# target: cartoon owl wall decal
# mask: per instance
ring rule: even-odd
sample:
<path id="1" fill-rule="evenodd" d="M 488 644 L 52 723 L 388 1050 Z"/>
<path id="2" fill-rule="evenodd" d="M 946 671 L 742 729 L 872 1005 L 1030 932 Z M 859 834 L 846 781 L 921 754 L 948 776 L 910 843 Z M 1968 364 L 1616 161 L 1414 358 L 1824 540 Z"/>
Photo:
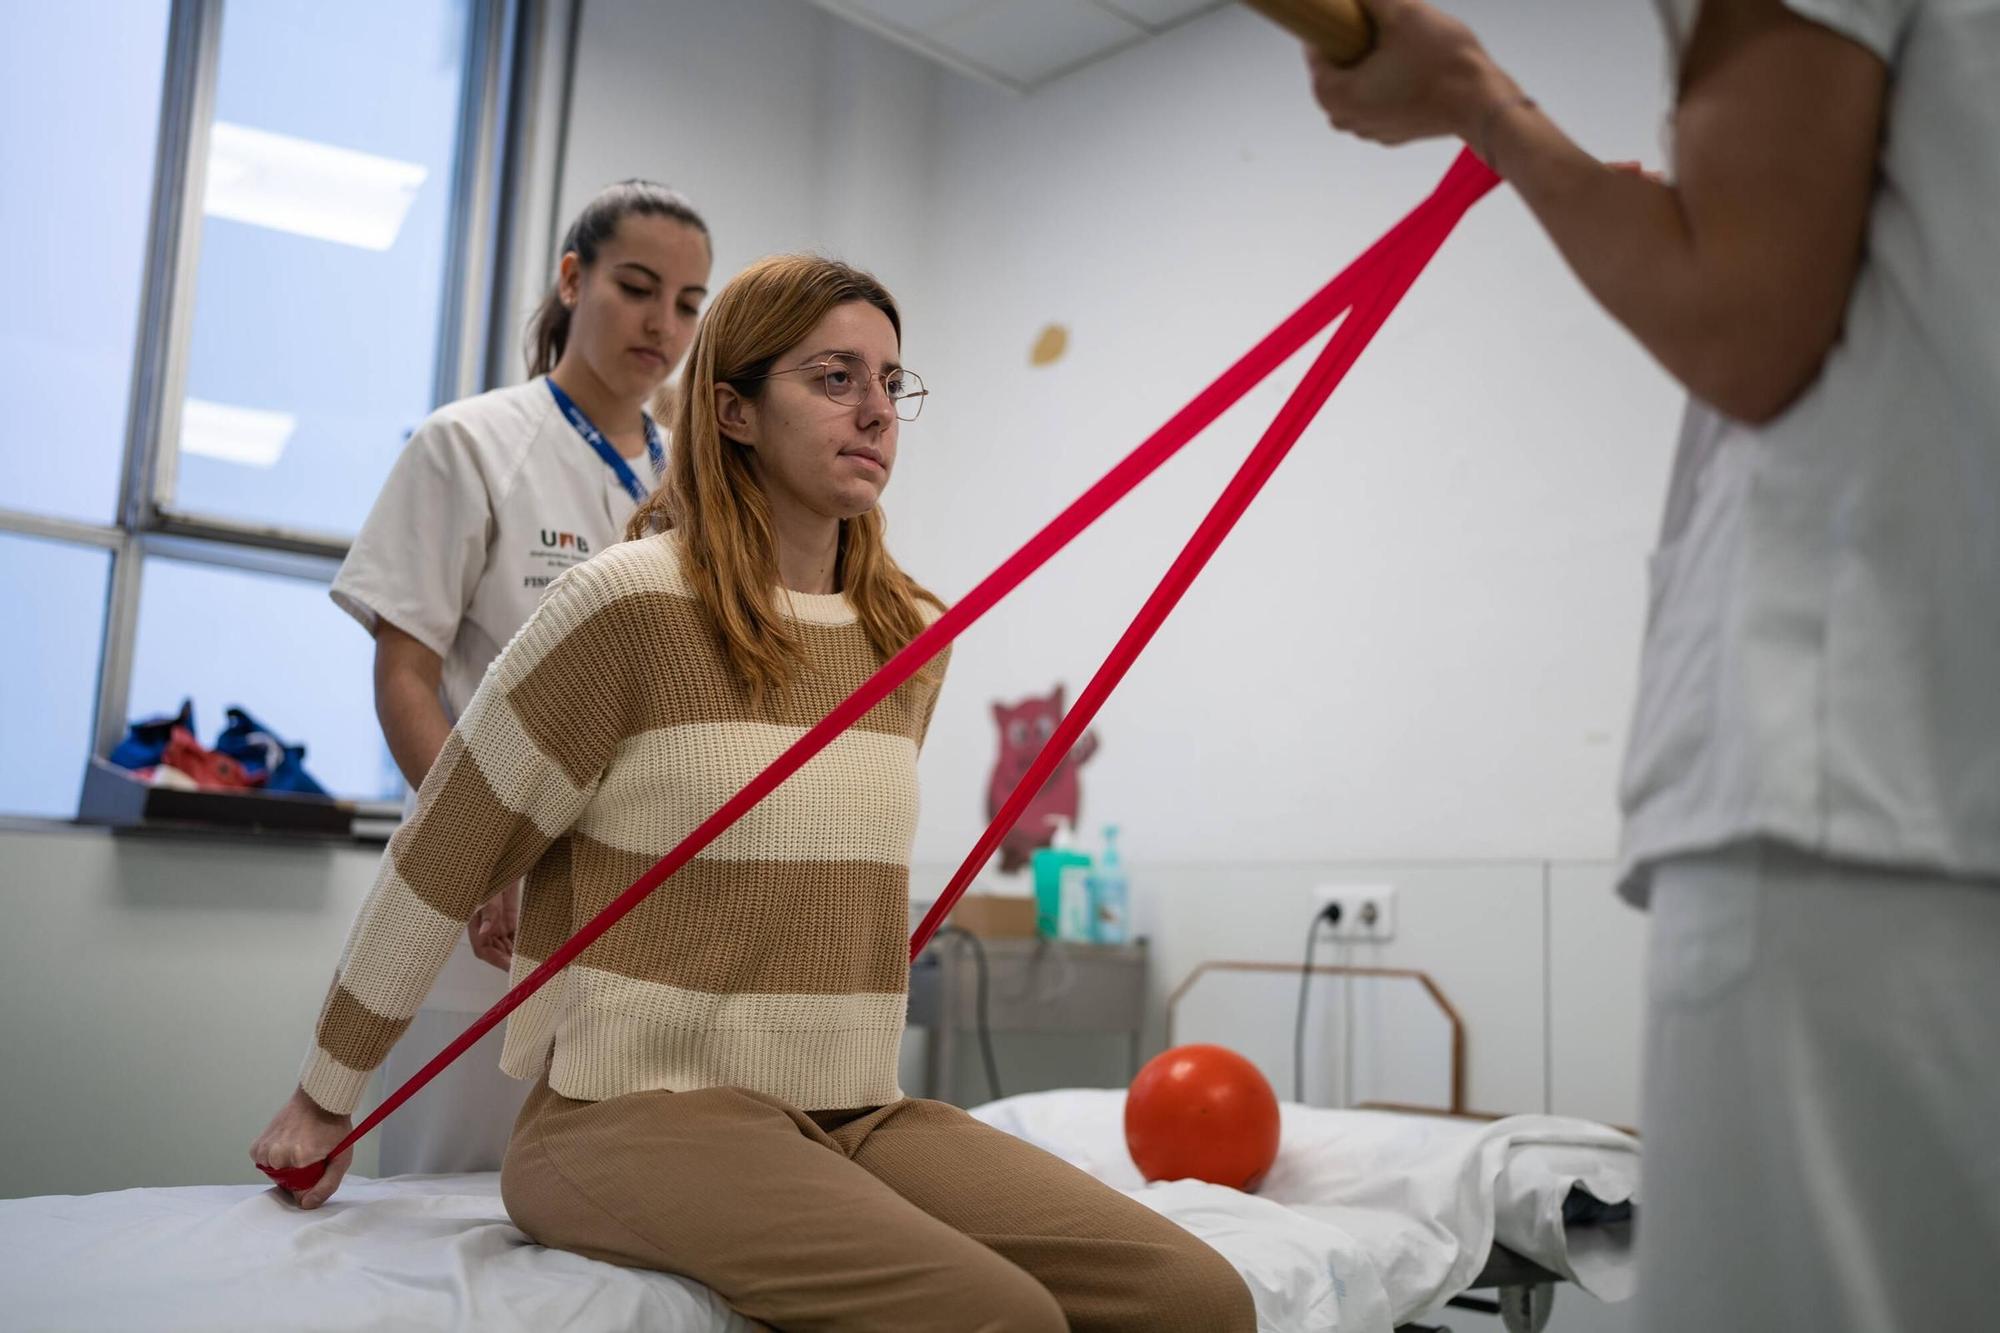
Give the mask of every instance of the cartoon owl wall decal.
<path id="1" fill-rule="evenodd" d="M 1093 731 L 1084 733 L 1003 840 L 999 851 L 1001 869 L 1012 874 L 1026 867 L 1034 850 L 1050 845 L 1059 820 L 1078 826 L 1081 798 L 1079 769 L 1096 753 L 1098 741 Z M 1059 683 L 1047 697 L 1030 697 L 1012 705 L 995 700 L 992 711 L 999 730 L 999 748 L 987 795 L 987 819 L 992 819 L 1052 734 L 1065 710 L 1065 687 Z"/>

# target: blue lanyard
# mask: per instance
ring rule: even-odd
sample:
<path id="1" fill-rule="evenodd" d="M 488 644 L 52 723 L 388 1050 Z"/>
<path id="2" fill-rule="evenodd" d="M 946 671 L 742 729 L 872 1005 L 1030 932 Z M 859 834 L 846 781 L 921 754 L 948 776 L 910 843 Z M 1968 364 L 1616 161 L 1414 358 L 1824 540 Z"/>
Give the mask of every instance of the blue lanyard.
<path id="1" fill-rule="evenodd" d="M 649 494 L 623 457 L 566 393 L 550 377 L 545 381 L 558 406 L 578 435 L 595 450 L 636 503 L 644 503 Z M 647 452 L 656 480 L 663 480 L 666 468 L 664 451 L 657 428 L 650 416 L 644 418 Z"/>

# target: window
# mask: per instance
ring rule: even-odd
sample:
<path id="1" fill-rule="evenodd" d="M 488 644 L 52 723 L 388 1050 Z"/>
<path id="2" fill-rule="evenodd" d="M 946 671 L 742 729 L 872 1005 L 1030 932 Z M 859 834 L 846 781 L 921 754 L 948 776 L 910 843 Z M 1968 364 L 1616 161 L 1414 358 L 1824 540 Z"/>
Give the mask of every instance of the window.
<path id="1" fill-rule="evenodd" d="M 0 322 L 0 381 L 8 407 L 7 439 L 0 451 L 0 507 L 95 524 L 115 522 L 146 255 L 169 6 L 166 0 L 84 0 L 74 4 L 24 6 L 8 14 L 8 40 L 0 45 L 0 151 L 9 184 L 0 191 L 0 253 L 9 256 L 9 302 L 17 316 Z"/>
<path id="2" fill-rule="evenodd" d="M 374 720 L 372 700 L 372 640 L 326 596 L 327 570 L 302 567 L 295 573 L 261 572 L 197 562 L 225 554 L 185 543 L 177 547 L 196 559 L 149 557 L 144 567 L 128 715 L 136 717 L 175 713 L 184 698 L 192 698 L 200 741 L 211 746 L 226 723 L 226 708 L 241 706 L 286 743 L 306 745 L 305 767 L 329 792 L 379 799 L 399 797 L 403 786 Z"/>
<path id="3" fill-rule="evenodd" d="M 0 816 L 70 817 L 90 754 L 107 752 L 134 719 L 173 712 L 192 698 L 201 742 L 213 744 L 234 704 L 306 752 L 306 769 L 338 796 L 393 800 L 403 788 L 373 715 L 371 639 L 327 599 L 326 585 L 409 433 L 440 401 L 477 391 L 486 309 L 514 274 L 500 251 L 502 211 L 523 219 L 508 172 L 529 131 L 512 75 L 564 66 L 536 7 L 514 0 L 230 0 L 79 0 L 21 10 L 0 50 L 0 146 L 16 189 L 0 190 L 0 248 L 18 258 L 16 304 L 34 315 L 0 328 L 0 381 L 11 410 L 0 448 L 0 598 L 29 630 L 0 671 Z"/>
<path id="4" fill-rule="evenodd" d="M 65 818 L 74 812 L 91 743 L 98 654 L 104 622 L 110 553 L 104 549 L 0 533 L 0 600 L 17 626 L 29 627 L 0 658 L 0 811 Z"/>
<path id="5" fill-rule="evenodd" d="M 261 0 L 225 8 L 200 225 L 200 254 L 185 389 L 172 463 L 161 470 L 160 506 L 176 513 L 348 538 L 357 530 L 404 441 L 434 406 L 470 8 L 469 0 L 387 0 L 329 5 L 320 0 Z"/>

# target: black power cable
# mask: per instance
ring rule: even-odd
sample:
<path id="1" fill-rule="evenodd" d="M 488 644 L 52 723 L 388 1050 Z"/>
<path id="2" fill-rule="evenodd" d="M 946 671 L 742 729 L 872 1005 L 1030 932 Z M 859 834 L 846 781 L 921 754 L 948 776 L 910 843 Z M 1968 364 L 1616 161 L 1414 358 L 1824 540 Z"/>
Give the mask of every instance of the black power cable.
<path id="1" fill-rule="evenodd" d="M 974 953 L 976 966 L 976 1028 L 991 1099 L 997 1101 L 1003 1097 L 989 1022 L 989 962 L 980 937 L 962 927 L 947 924 L 937 934 L 956 936 L 970 945 Z M 950 1021 L 949 1009 L 950 997 L 941 996 L 939 1021 Z M 949 1079 L 951 1071 L 942 1071 L 942 1077 Z"/>
<path id="2" fill-rule="evenodd" d="M 1302 966 L 1294 1038 L 1294 1101 L 1304 1105 L 1304 1034 L 1313 964 L 1315 954 L 1318 928 L 1322 922 L 1337 926 L 1343 912 L 1339 902 L 1329 902 L 1316 912 L 1309 924 L 1304 959 Z"/>

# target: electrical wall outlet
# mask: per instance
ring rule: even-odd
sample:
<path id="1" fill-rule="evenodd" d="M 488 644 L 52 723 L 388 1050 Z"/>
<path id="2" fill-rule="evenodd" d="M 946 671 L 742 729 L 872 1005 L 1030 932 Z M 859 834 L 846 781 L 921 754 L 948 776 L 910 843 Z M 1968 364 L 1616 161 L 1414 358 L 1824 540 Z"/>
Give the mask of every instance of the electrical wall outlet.
<path id="1" fill-rule="evenodd" d="M 1324 908 L 1329 904 L 1339 904 L 1339 919 L 1332 923 L 1321 922 L 1322 937 L 1346 943 L 1383 943 L 1394 937 L 1396 887 L 1388 884 L 1364 885 L 1321 885 L 1312 890 L 1315 910 Z"/>

